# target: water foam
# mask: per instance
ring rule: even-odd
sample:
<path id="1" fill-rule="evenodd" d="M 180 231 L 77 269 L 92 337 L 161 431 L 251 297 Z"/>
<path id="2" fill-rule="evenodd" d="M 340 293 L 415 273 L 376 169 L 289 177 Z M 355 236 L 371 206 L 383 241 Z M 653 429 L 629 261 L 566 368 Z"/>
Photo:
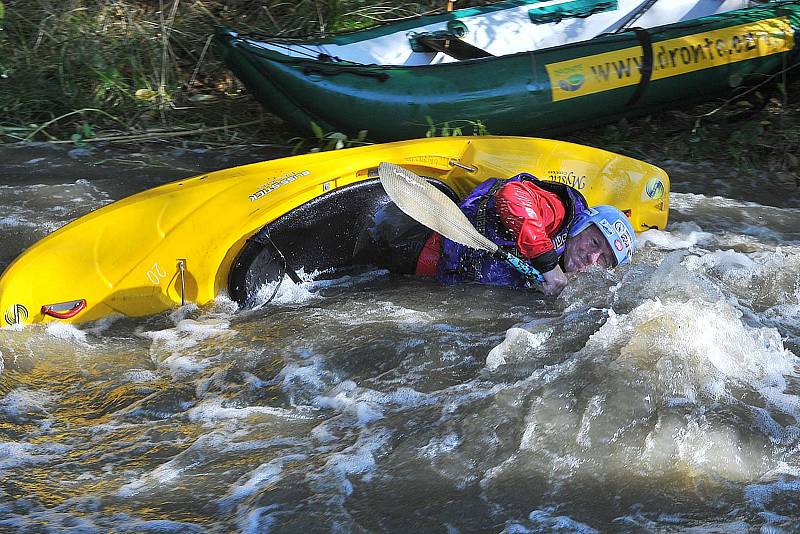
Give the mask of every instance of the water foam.
<path id="1" fill-rule="evenodd" d="M 36 415 L 49 415 L 48 410 L 58 397 L 46 391 L 36 390 L 32 390 L 25 388 L 17 388 L 7 393 L 0 401 L 0 409 L 6 416 L 17 419 L 35 414 Z"/>
<path id="2" fill-rule="evenodd" d="M 553 330 L 549 328 L 543 331 L 531 332 L 525 329 L 517 327 L 513 327 L 506 332 L 506 336 L 504 340 L 501 344 L 494 347 L 489 353 L 486 360 L 486 368 L 490 370 L 496 370 L 499 366 L 507 364 L 507 360 L 517 360 L 526 355 L 531 351 L 542 347 L 551 337 Z"/>
<path id="3" fill-rule="evenodd" d="M 287 274 L 280 280 L 266 283 L 258 288 L 253 298 L 254 302 L 253 308 L 259 308 L 268 305 L 301 304 L 321 298 L 314 290 L 335 283 L 330 281 L 315 282 L 316 278 L 329 271 L 316 271 L 306 272 L 303 267 L 294 271 L 300 279 L 300 283 L 295 283 Z"/>
<path id="4" fill-rule="evenodd" d="M 289 420 L 308 419 L 303 414 L 295 410 L 289 410 L 277 407 L 263 406 L 253 406 L 237 407 L 226 406 L 226 400 L 218 398 L 214 398 L 209 400 L 205 400 L 198 405 L 188 410 L 187 414 L 190 421 L 208 423 L 224 420 L 233 419 L 241 419 L 256 416 L 271 416 L 281 420 Z"/>
<path id="5" fill-rule="evenodd" d="M 229 320 L 217 318 L 191 319 L 179 319 L 184 312 L 179 313 L 175 327 L 163 330 L 138 332 L 140 336 L 152 340 L 151 352 L 156 351 L 166 351 L 170 354 L 166 357 L 151 356 L 159 367 L 165 368 L 176 378 L 184 377 L 203 370 L 213 364 L 213 358 L 203 357 L 196 358 L 185 352 L 196 347 L 202 342 L 211 339 L 223 340 L 237 335 L 236 331 L 231 329 Z"/>
<path id="6" fill-rule="evenodd" d="M 760 510 L 768 510 L 774 500 L 779 496 L 784 498 L 790 494 L 795 502 L 800 495 L 800 475 L 797 468 L 792 466 L 785 466 L 779 471 L 784 471 L 774 477 L 778 480 L 765 480 L 758 483 L 746 486 L 744 492 L 745 496 L 753 507 Z M 777 520 L 783 520 L 784 518 L 778 516 Z"/>
<path id="7" fill-rule="evenodd" d="M 800 416 L 798 397 L 788 398 L 780 394 L 786 389 L 786 376 L 792 376 L 800 360 L 783 346 L 780 334 L 775 329 L 749 327 L 742 322 L 742 313 L 725 302 L 710 303 L 699 298 L 683 302 L 672 301 L 666 305 L 659 300 L 647 300 L 627 315 L 612 315 L 604 325 L 590 337 L 586 350 L 601 354 L 615 347 L 621 357 L 645 369 L 656 371 L 663 403 L 672 398 L 684 398 L 693 404 L 700 394 L 712 400 L 718 400 L 735 386 L 749 387 L 760 393 L 770 404 L 787 413 Z"/>
<path id="8" fill-rule="evenodd" d="M 338 483 L 338 490 L 345 495 L 352 495 L 353 487 L 348 477 L 359 474 L 362 480 L 369 480 L 376 467 L 376 456 L 378 452 L 384 450 L 391 436 L 389 432 L 381 430 L 373 433 L 362 433 L 356 443 L 340 452 L 329 455 L 323 469 L 323 475 L 318 480 L 320 489 L 328 488 L 332 478 Z"/>
<path id="9" fill-rule="evenodd" d="M 688 256 L 683 263 L 690 271 L 719 281 L 721 286 L 752 307 L 761 308 L 784 304 L 800 304 L 800 251 L 793 247 L 784 247 L 771 251 L 764 251 L 747 254 L 733 250 L 719 250 L 698 256 Z"/>
<path id="10" fill-rule="evenodd" d="M 577 534 L 600 534 L 597 530 L 583 523 L 577 521 L 567 516 L 560 515 L 556 515 L 556 510 L 552 506 L 545 509 L 532 511 L 528 516 L 528 520 L 532 522 L 537 528 L 556 532 L 563 531 L 571 532 Z"/>
<path id="11" fill-rule="evenodd" d="M 52 337 L 69 341 L 76 341 L 86 343 L 87 339 L 87 334 L 73 325 L 60 322 L 52 322 L 47 325 L 45 332 Z"/>
<path id="12" fill-rule="evenodd" d="M 0 469 L 7 469 L 25 466 L 36 465 L 46 463 L 60 458 L 69 448 L 60 444 L 50 443 L 41 443 L 35 444 L 12 441 L 0 442 Z"/>
<path id="13" fill-rule="evenodd" d="M 183 473 L 185 469 L 178 460 L 180 455 L 159 466 L 137 479 L 121 486 L 115 493 L 122 498 L 133 497 L 151 488 L 161 487 L 173 483 L 179 479 Z"/>
<path id="14" fill-rule="evenodd" d="M 304 454 L 290 454 L 288 455 L 279 457 L 262 464 L 235 483 L 234 488 L 229 495 L 221 500 L 221 505 L 228 506 L 251 495 L 255 494 L 265 488 L 276 484 L 282 480 L 284 469 L 286 464 L 292 462 L 301 462 L 307 460 L 308 456 Z"/>
<path id="15" fill-rule="evenodd" d="M 258 288 L 254 297 L 254 307 L 258 308 L 268 304 L 276 305 L 297 304 L 305 303 L 320 297 L 309 290 L 309 286 L 305 283 L 297 284 L 292 281 L 286 274 L 281 281 L 272 282 L 265 284 Z"/>
<path id="16" fill-rule="evenodd" d="M 145 383 L 154 381 L 159 379 L 159 375 L 150 370 L 142 369 L 131 369 L 126 371 L 123 375 L 123 380 L 132 383 Z"/>
<path id="17" fill-rule="evenodd" d="M 665 231 L 652 229 L 639 234 L 637 238 L 637 248 L 643 248 L 646 244 L 650 243 L 663 250 L 671 250 L 688 249 L 695 246 L 708 244 L 712 240 L 713 235 L 702 230 L 699 225 L 693 222 L 687 223 L 677 223 L 670 225 L 670 231 Z"/>
<path id="18" fill-rule="evenodd" d="M 341 378 L 335 373 L 327 369 L 326 359 L 318 356 L 309 356 L 301 362 L 290 362 L 285 364 L 278 376 L 282 390 L 286 392 L 292 405 L 296 406 L 310 404 L 316 396 L 320 395 L 335 384 L 340 382 Z"/>
<path id="19" fill-rule="evenodd" d="M 419 392 L 409 387 L 402 387 L 396 390 L 388 392 L 381 392 L 366 388 L 360 388 L 352 380 L 346 380 L 339 384 L 327 395 L 320 395 L 313 399 L 314 406 L 325 409 L 332 409 L 346 415 L 355 417 L 357 425 L 364 427 L 377 420 L 383 418 L 385 413 L 390 410 L 394 412 L 425 405 L 436 405 L 439 401 L 438 396 Z"/>
<path id="20" fill-rule="evenodd" d="M 375 421 L 384 417 L 384 412 L 382 408 L 374 403 L 354 399 L 349 397 L 346 392 L 340 392 L 333 396 L 320 396 L 315 399 L 314 403 L 317 407 L 325 409 L 332 409 L 354 417 L 360 426 L 366 426 Z"/>

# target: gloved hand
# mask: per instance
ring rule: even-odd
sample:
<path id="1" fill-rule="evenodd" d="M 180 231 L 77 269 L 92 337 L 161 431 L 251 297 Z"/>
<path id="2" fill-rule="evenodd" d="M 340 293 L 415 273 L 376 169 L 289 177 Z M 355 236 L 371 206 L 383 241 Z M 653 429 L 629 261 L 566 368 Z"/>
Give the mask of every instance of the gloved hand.
<path id="1" fill-rule="evenodd" d="M 541 289 L 546 296 L 553 297 L 557 297 L 566 286 L 568 281 L 564 273 L 559 265 L 556 265 L 552 270 L 542 273 L 544 281 L 541 285 Z"/>

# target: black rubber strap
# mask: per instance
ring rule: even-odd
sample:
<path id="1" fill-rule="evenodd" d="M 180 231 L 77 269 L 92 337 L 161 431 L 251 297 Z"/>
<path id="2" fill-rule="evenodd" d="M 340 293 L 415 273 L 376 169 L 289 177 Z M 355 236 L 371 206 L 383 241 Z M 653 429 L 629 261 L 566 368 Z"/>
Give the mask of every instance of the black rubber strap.
<path id="1" fill-rule="evenodd" d="M 301 284 L 302 280 L 292 267 L 290 265 L 283 253 L 279 250 L 270 237 L 268 228 L 264 228 L 256 234 L 247 239 L 248 242 L 254 242 L 262 246 L 262 248 L 268 245 L 273 250 L 273 258 L 276 254 L 281 259 L 285 272 L 295 284 Z"/>
<path id="2" fill-rule="evenodd" d="M 641 28 L 632 28 L 641 44 L 643 52 L 640 70 L 641 77 L 634 93 L 626 104 L 626 107 L 637 104 L 644 92 L 652 77 L 653 67 L 653 61 L 654 57 L 651 38 L 648 32 Z"/>
<path id="3" fill-rule="evenodd" d="M 419 43 L 425 47 L 434 51 L 441 52 L 452 57 L 457 60 L 463 60 L 476 59 L 488 57 L 494 57 L 489 52 L 470 44 L 455 36 L 439 37 L 421 35 L 416 38 Z"/>
<path id="4" fill-rule="evenodd" d="M 371 77 L 383 82 L 389 79 L 390 75 L 385 72 L 376 72 L 372 70 L 365 70 L 362 66 L 356 65 L 352 66 L 330 67 L 323 67 L 311 65 L 307 65 L 303 67 L 303 71 L 304 75 L 315 74 L 326 76 L 333 76 L 341 74 L 349 74 L 367 77 Z"/>

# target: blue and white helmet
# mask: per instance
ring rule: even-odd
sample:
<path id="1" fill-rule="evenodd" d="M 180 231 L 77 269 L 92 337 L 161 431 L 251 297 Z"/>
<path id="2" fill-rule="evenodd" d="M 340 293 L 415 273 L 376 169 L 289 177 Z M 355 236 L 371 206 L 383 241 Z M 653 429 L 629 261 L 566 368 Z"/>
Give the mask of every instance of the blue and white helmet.
<path id="1" fill-rule="evenodd" d="M 599 228 L 607 240 L 616 259 L 616 265 L 628 263 L 634 251 L 635 245 L 635 231 L 625 214 L 614 206 L 606 205 L 599 205 L 587 209 L 575 218 L 568 233 L 569 237 L 574 237 L 592 224 Z"/>

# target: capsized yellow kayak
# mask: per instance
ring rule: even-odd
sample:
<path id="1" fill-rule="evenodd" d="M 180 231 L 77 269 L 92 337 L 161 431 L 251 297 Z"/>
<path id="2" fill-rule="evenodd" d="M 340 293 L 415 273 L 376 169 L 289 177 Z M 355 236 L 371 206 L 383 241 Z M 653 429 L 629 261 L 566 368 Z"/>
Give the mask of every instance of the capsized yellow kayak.
<path id="1" fill-rule="evenodd" d="M 669 178 L 663 170 L 651 164 L 595 148 L 544 139 L 512 137 L 453 137 L 413 140 L 283 158 L 209 173 L 167 184 L 109 204 L 70 223 L 30 247 L 7 267 L 0 280 L 0 322 L 1 326 L 58 321 L 80 323 L 112 315 L 141 316 L 162 312 L 185 303 L 205 304 L 224 292 L 244 305 L 255 282 L 280 273 L 288 265 L 308 271 L 352 265 L 356 240 L 377 209 L 389 202 L 377 178 L 377 166 L 384 161 L 404 166 L 413 172 L 440 182 L 444 189 L 461 198 L 476 185 L 491 177 L 510 177 L 524 170 L 542 179 L 569 184 L 579 190 L 591 204 L 613 204 L 627 213 L 636 231 L 666 226 L 668 216 Z"/>

